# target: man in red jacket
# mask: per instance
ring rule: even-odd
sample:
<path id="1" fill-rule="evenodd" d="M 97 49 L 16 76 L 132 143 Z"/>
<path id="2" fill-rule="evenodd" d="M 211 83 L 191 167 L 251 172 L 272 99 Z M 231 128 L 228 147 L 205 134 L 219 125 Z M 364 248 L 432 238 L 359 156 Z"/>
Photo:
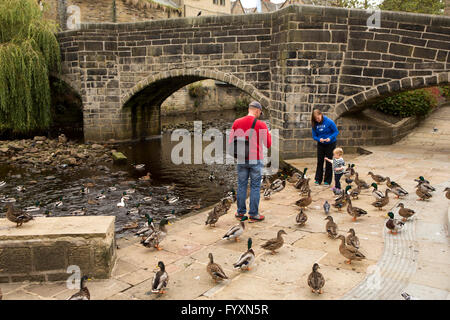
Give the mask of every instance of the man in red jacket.
<path id="1" fill-rule="evenodd" d="M 247 141 L 251 133 L 249 156 L 243 164 L 238 161 L 237 167 L 238 179 L 237 202 L 237 209 L 236 218 L 241 219 L 247 212 L 246 207 L 247 187 L 249 176 L 250 178 L 250 205 L 249 216 L 250 222 L 260 221 L 264 220 L 264 216 L 259 214 L 258 210 L 259 208 L 261 182 L 263 162 L 263 151 L 262 144 L 268 148 L 271 148 L 271 135 L 266 125 L 263 121 L 257 120 L 262 114 L 262 105 L 256 101 L 249 103 L 248 115 L 234 121 L 230 135 L 229 144 L 233 141 L 234 137 L 246 137 Z M 254 130 L 251 130 L 253 124 L 256 119 Z"/>

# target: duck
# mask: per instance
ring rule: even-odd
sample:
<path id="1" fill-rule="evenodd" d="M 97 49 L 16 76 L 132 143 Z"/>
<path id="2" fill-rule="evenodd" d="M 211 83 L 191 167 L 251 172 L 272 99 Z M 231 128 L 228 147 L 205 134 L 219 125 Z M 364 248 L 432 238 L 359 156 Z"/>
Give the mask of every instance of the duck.
<path id="1" fill-rule="evenodd" d="M 214 174 L 214 172 L 211 172 L 208 178 L 211 182 L 215 180 L 216 178 Z"/>
<path id="2" fill-rule="evenodd" d="M 69 213 L 72 215 L 77 216 L 84 216 L 86 213 L 85 207 L 81 207 L 83 208 L 75 210 Z"/>
<path id="3" fill-rule="evenodd" d="M 296 218 L 296 222 L 299 226 L 303 226 L 306 222 L 308 218 L 306 214 L 304 212 L 302 208 L 301 208 L 299 213 L 297 214 Z"/>
<path id="4" fill-rule="evenodd" d="M 416 190 L 416 194 L 419 198 L 417 199 L 423 201 L 430 199 L 432 196 L 432 194 L 428 192 L 423 190 L 419 185 Z"/>
<path id="5" fill-rule="evenodd" d="M 17 200 L 13 197 L 7 197 L 9 198 L 4 197 L 6 198 L 2 199 L 2 202 L 5 203 L 15 203 L 16 201 Z"/>
<path id="6" fill-rule="evenodd" d="M 330 238 L 335 239 L 338 234 L 337 231 L 337 225 L 333 220 L 332 216 L 328 216 L 323 220 L 328 220 L 328 222 L 326 224 L 326 230 L 327 234 Z"/>
<path id="7" fill-rule="evenodd" d="M 329 201 L 325 201 L 324 205 L 323 206 L 324 211 L 327 216 L 329 215 L 329 212 L 331 207 L 329 203 L 327 202 Z"/>
<path id="8" fill-rule="evenodd" d="M 158 269 L 159 267 L 159 271 L 156 272 L 152 280 L 152 288 L 151 292 L 154 293 L 164 294 L 166 288 L 168 284 L 169 278 L 168 273 L 166 272 L 164 263 L 161 261 L 159 261 L 157 267 Z"/>
<path id="9" fill-rule="evenodd" d="M 305 183 L 309 183 L 309 179 L 308 181 L 306 175 L 307 168 L 304 168 L 303 172 L 298 175 L 300 175 L 298 180 L 297 180 L 295 184 L 295 188 L 299 189 L 303 188 L 302 187 Z"/>
<path id="10" fill-rule="evenodd" d="M 88 187 L 83 187 L 80 189 L 80 193 L 85 194 L 89 194 L 89 192 L 90 192 Z"/>
<path id="11" fill-rule="evenodd" d="M 123 197 L 121 197 L 121 200 L 118 204 L 117 202 L 117 207 L 125 207 L 125 198 Z"/>
<path id="12" fill-rule="evenodd" d="M 117 188 L 113 186 L 109 187 L 108 186 L 108 191 L 111 192 L 113 192 L 117 190 Z"/>
<path id="13" fill-rule="evenodd" d="M 407 221 L 407 219 L 412 217 L 415 213 L 415 211 L 411 209 L 405 207 L 403 203 L 399 203 L 397 206 L 400 208 L 398 212 L 400 216 L 404 217 L 402 219 L 403 221 Z"/>
<path id="14" fill-rule="evenodd" d="M 352 190 L 350 193 L 350 195 L 352 198 L 354 200 L 359 198 L 359 195 L 361 191 L 361 187 L 359 186 L 357 186 L 357 188 Z"/>
<path id="15" fill-rule="evenodd" d="M 354 168 L 355 166 L 355 164 L 348 164 L 348 166 L 344 172 L 344 176 L 345 176 L 349 178 L 350 178 L 355 175 L 355 171 L 356 172 Z"/>
<path id="16" fill-rule="evenodd" d="M 430 182 L 423 177 L 424 176 L 419 176 L 419 178 L 414 180 L 415 181 L 419 183 L 419 185 L 421 184 L 425 184 L 425 187 L 431 191 L 435 191 L 435 188 L 431 186 Z"/>
<path id="17" fill-rule="evenodd" d="M 405 223 L 394 218 L 394 216 L 393 212 L 390 212 L 387 214 L 389 218 L 387 222 L 386 221 L 386 226 L 389 231 L 388 232 L 395 235 L 403 228 L 404 224 Z"/>
<path id="18" fill-rule="evenodd" d="M 295 172 L 286 180 L 290 183 L 296 184 L 302 177 L 301 173 L 297 172 Z"/>
<path id="19" fill-rule="evenodd" d="M 244 222 L 249 219 L 248 218 L 247 216 L 243 216 L 240 220 L 240 223 L 230 228 L 222 238 L 222 239 L 229 240 L 234 239 L 237 243 L 239 240 L 239 238 L 243 233 L 245 229 L 245 224 Z"/>
<path id="20" fill-rule="evenodd" d="M 261 246 L 263 249 L 271 251 L 271 254 L 275 254 L 277 249 L 281 248 L 283 246 L 284 242 L 282 235 L 287 235 L 285 231 L 283 230 L 279 230 L 276 238 L 273 238 L 268 240 L 263 244 Z"/>
<path id="21" fill-rule="evenodd" d="M 319 265 L 316 263 L 314 263 L 312 268 L 312 272 L 309 274 L 308 279 L 308 285 L 311 289 L 313 293 L 317 293 L 322 294 L 323 292 L 323 288 L 325 284 L 325 279 L 321 273 L 316 270 L 320 269 Z"/>
<path id="22" fill-rule="evenodd" d="M 286 180 L 276 179 L 271 183 L 270 188 L 273 192 L 278 192 L 282 191 L 285 187 L 286 183 Z"/>
<path id="23" fill-rule="evenodd" d="M 450 188 L 448 187 L 447 186 L 444 190 L 446 198 L 449 199 L 450 199 Z"/>
<path id="24" fill-rule="evenodd" d="M 372 205 L 377 208 L 381 211 L 383 207 L 387 205 L 389 202 L 389 198 L 388 193 L 392 191 L 390 189 L 386 189 L 384 197 L 381 199 L 377 200 L 370 205 Z"/>
<path id="25" fill-rule="evenodd" d="M 351 186 L 346 186 L 346 188 L 344 192 L 338 197 L 336 198 L 334 204 L 333 202 L 332 206 L 338 209 L 339 212 L 347 203 L 347 198 L 346 196 L 351 188 Z"/>
<path id="26" fill-rule="evenodd" d="M 206 268 L 207 271 L 215 282 L 221 281 L 227 279 L 229 279 L 228 278 L 219 264 L 215 263 L 213 257 L 212 253 L 208 253 L 209 261 Z"/>
<path id="27" fill-rule="evenodd" d="M 352 228 L 350 228 L 348 232 L 349 234 L 346 239 L 346 243 L 356 248 L 357 249 L 359 249 L 360 243 L 359 239 L 356 235 L 355 230 Z"/>
<path id="28" fill-rule="evenodd" d="M 311 190 L 309 190 L 307 196 L 302 198 L 298 200 L 297 200 L 295 204 L 300 207 L 305 209 L 312 203 Z"/>
<path id="29" fill-rule="evenodd" d="M 247 251 L 241 254 L 237 261 L 232 266 L 236 269 L 245 270 L 249 271 L 251 266 L 255 260 L 255 254 L 252 248 L 252 238 L 249 238 L 247 242 Z"/>
<path id="30" fill-rule="evenodd" d="M 178 196 L 174 196 L 170 197 L 169 196 L 165 196 L 164 200 L 169 204 L 173 204 L 177 202 L 179 199 L 179 197 Z"/>
<path id="31" fill-rule="evenodd" d="M 149 195 L 144 197 L 143 200 L 145 202 L 151 202 L 153 198 L 153 195 L 151 191 L 149 194 Z"/>
<path id="32" fill-rule="evenodd" d="M 138 164 L 136 165 L 135 163 L 134 168 L 137 170 L 144 170 L 145 168 L 145 164 Z"/>
<path id="33" fill-rule="evenodd" d="M 273 194 L 273 190 L 269 187 L 269 188 L 264 189 L 263 196 L 265 200 L 269 200 L 270 199 L 272 194 Z"/>
<path id="34" fill-rule="evenodd" d="M 146 223 L 145 221 L 144 227 L 138 230 L 135 234 L 139 236 L 145 235 L 147 237 L 156 230 L 153 222 L 153 218 L 147 213 L 145 213 Z"/>
<path id="35" fill-rule="evenodd" d="M 350 196 L 346 196 L 348 197 L 347 200 L 348 201 L 347 212 L 349 215 L 353 217 L 353 221 L 356 221 L 357 217 L 360 217 L 367 214 L 367 211 L 364 210 L 358 207 L 356 207 L 352 206 L 352 203 L 350 199 Z"/>
<path id="36" fill-rule="evenodd" d="M 139 214 L 140 211 L 139 206 L 140 208 L 140 203 L 139 203 L 133 208 L 132 208 L 126 212 L 126 215 L 132 214 L 133 215 Z"/>
<path id="37" fill-rule="evenodd" d="M 126 193 L 126 194 L 130 195 L 128 194 L 134 194 L 135 193 L 135 189 L 134 188 L 130 188 L 125 191 Z"/>
<path id="38" fill-rule="evenodd" d="M 148 236 L 143 236 L 141 240 L 141 243 L 143 246 L 151 248 L 152 247 L 156 248 L 158 251 L 163 249 L 158 245 L 166 238 L 168 232 L 166 228 L 166 225 L 171 225 L 171 224 L 166 218 L 162 218 L 159 224 L 159 229 L 154 232 L 153 232 Z"/>
<path id="39" fill-rule="evenodd" d="M 140 179 L 138 180 L 143 181 L 151 181 L 151 176 L 150 172 L 147 172 L 147 174 L 138 178 Z"/>
<path id="40" fill-rule="evenodd" d="M 353 183 L 355 181 L 353 179 L 346 177 L 345 180 L 346 184 L 349 185 Z"/>
<path id="41" fill-rule="evenodd" d="M 26 191 L 26 188 L 24 186 L 20 185 L 16 187 L 16 189 L 19 193 L 20 192 Z"/>
<path id="42" fill-rule="evenodd" d="M 0 181 L 0 187 L 4 187 L 6 184 L 6 182 L 4 181 Z"/>
<path id="43" fill-rule="evenodd" d="M 408 195 L 409 193 L 401 187 L 394 182 L 391 182 L 392 187 L 390 187 L 391 191 L 395 194 L 397 199 L 401 198 L 400 197 Z M 394 183 L 394 185 L 392 185 L 392 183 Z"/>
<path id="44" fill-rule="evenodd" d="M 63 200 L 62 202 L 63 197 L 61 196 L 60 196 L 58 201 L 54 202 L 53 205 L 55 207 L 59 207 L 63 206 Z"/>
<path id="45" fill-rule="evenodd" d="M 80 288 L 79 292 L 76 293 L 67 299 L 68 300 L 90 300 L 90 293 L 87 287 L 86 282 L 92 280 L 87 276 L 86 275 L 82 277 L 80 283 Z"/>
<path id="46" fill-rule="evenodd" d="M 103 189 L 100 194 L 99 194 L 94 198 L 97 200 L 101 200 L 106 198 L 106 194 L 105 196 L 104 191 Z"/>
<path id="47" fill-rule="evenodd" d="M 269 177 L 267 175 L 263 175 L 261 179 L 261 190 L 264 190 L 269 189 L 271 184 L 270 181 Z"/>
<path id="48" fill-rule="evenodd" d="M 310 189 L 309 184 L 310 178 L 306 178 L 304 182 L 300 188 L 300 193 L 304 195 L 309 193 L 307 192 L 310 192 Z"/>
<path id="49" fill-rule="evenodd" d="M 220 216 L 218 211 L 216 207 L 214 207 L 208 214 L 208 216 L 205 222 L 205 225 L 209 225 L 211 227 L 215 227 L 215 225 L 218 221 Z"/>
<path id="50" fill-rule="evenodd" d="M 386 177 L 380 176 L 382 175 L 373 174 L 373 173 L 369 171 L 368 173 L 376 183 L 381 184 L 381 183 L 386 181 Z"/>
<path id="51" fill-rule="evenodd" d="M 347 246 L 345 237 L 342 235 L 338 235 L 337 238 L 341 240 L 341 243 L 339 247 L 339 251 L 344 257 L 348 259 L 344 262 L 347 264 L 351 264 L 351 260 L 360 261 L 366 258 L 364 254 L 363 254 L 356 248 L 352 246 Z"/>
<path id="52" fill-rule="evenodd" d="M 373 188 L 372 194 L 375 199 L 375 200 L 379 200 L 383 198 L 384 196 L 384 195 L 379 189 L 378 191 L 378 187 L 376 183 L 372 183 L 371 185 Z"/>
<path id="53" fill-rule="evenodd" d="M 19 227 L 28 222 L 32 220 L 33 220 L 33 216 L 21 210 L 16 210 L 13 205 L 12 203 L 7 203 L 6 206 L 7 210 L 6 214 L 6 218 L 10 221 L 14 223 L 16 223 L 16 227 Z"/>
<path id="54" fill-rule="evenodd" d="M 33 212 L 40 211 L 41 207 L 40 209 L 40 201 L 36 201 L 34 206 L 31 206 L 24 208 L 24 211 L 28 213 L 29 212 Z"/>
<path id="55" fill-rule="evenodd" d="M 363 189 L 369 189 L 369 186 L 364 180 L 360 179 L 359 180 L 359 176 L 358 172 L 355 172 L 355 177 L 354 181 L 357 186 L 362 188 Z"/>

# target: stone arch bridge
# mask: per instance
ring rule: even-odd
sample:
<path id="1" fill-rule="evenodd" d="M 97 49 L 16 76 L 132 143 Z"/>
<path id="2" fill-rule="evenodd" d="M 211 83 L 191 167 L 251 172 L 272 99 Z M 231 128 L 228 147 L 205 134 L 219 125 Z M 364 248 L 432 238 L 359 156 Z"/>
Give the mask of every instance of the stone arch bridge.
<path id="1" fill-rule="evenodd" d="M 367 103 L 396 92 L 450 82 L 450 17 L 381 11 L 380 28 L 369 28 L 367 22 L 372 13 L 364 10 L 292 5 L 276 12 L 261 14 L 195 17 L 133 23 L 96 23 L 82 24 L 79 30 L 58 33 L 63 63 L 62 78 L 82 96 L 85 141 L 99 141 L 136 139 L 160 133 L 160 105 L 171 94 L 187 84 L 204 79 L 214 79 L 234 85 L 253 96 L 267 109 L 272 127 L 280 130 L 280 152 L 285 158 L 296 157 L 310 152 L 313 146 L 310 130 L 310 112 L 313 107 L 318 107 L 334 120 L 362 109 Z"/>

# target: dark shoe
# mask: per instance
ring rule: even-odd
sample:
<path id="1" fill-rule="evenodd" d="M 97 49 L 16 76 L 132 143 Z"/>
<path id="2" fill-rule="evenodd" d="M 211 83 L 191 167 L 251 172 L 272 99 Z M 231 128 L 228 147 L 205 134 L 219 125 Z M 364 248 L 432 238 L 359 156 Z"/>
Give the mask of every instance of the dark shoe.
<path id="1" fill-rule="evenodd" d="M 265 218 L 265 216 L 261 215 L 257 214 L 259 215 L 254 216 L 250 216 L 249 221 L 250 222 L 254 222 L 263 221 Z"/>
<path id="2" fill-rule="evenodd" d="M 242 219 L 243 216 L 244 218 L 245 214 L 241 214 L 235 213 L 235 218 Z"/>

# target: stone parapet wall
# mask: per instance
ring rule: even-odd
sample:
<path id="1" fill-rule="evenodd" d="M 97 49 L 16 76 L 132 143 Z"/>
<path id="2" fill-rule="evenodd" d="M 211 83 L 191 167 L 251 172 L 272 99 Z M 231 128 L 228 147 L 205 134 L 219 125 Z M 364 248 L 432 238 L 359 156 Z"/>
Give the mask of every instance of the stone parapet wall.
<path id="1" fill-rule="evenodd" d="M 95 278 L 102 279 L 109 278 L 116 256 L 116 249 L 114 235 L 114 223 L 115 217 L 111 216 L 107 217 L 85 217 L 37 218 L 18 228 L 12 223 L 4 219 L 0 219 L 0 283 L 26 281 L 59 281 L 66 280 L 71 275 L 67 273 L 67 268 L 72 265 L 78 266 L 82 274 Z"/>

